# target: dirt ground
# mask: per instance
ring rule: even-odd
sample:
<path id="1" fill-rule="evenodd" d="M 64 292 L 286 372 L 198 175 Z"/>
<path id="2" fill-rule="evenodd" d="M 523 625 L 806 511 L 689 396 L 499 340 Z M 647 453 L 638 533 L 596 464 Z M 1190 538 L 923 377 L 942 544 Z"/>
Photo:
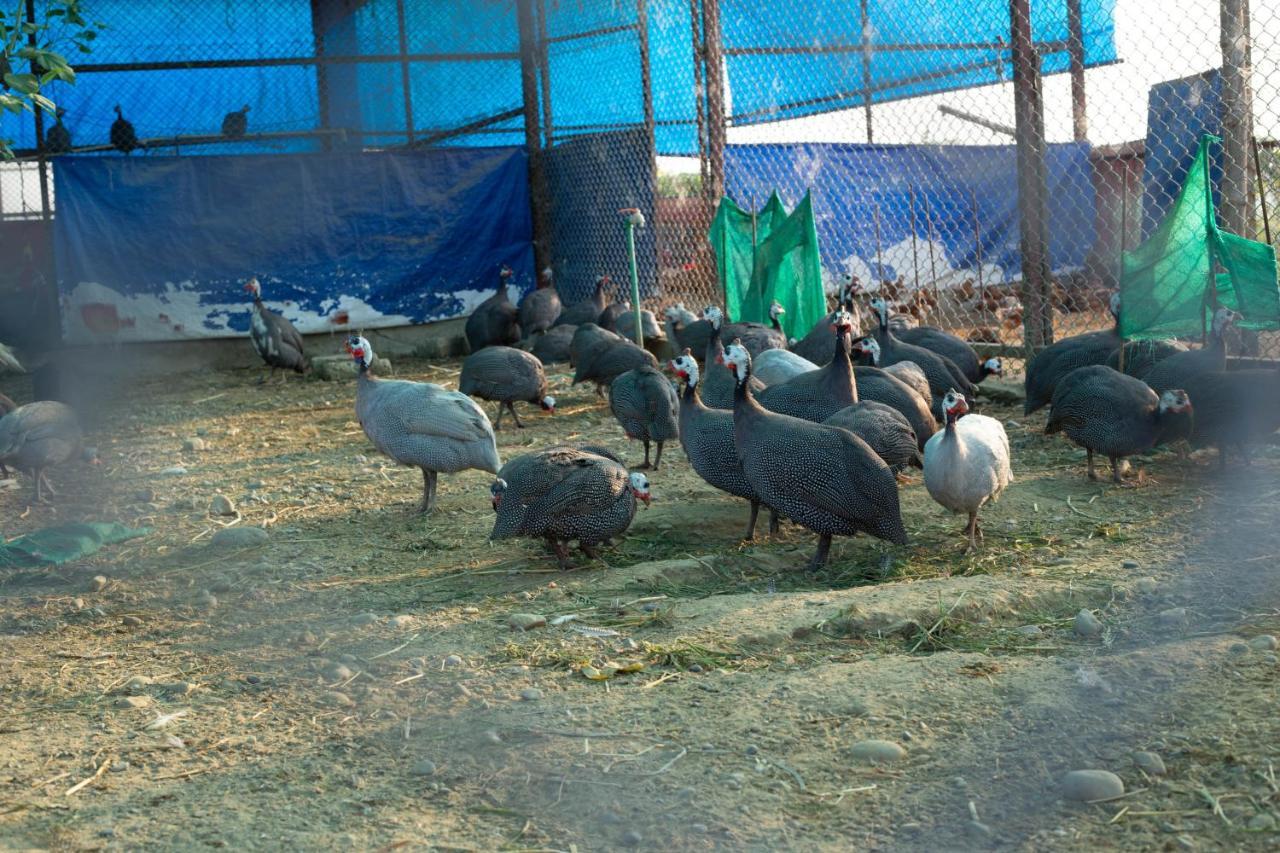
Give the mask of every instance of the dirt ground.
<path id="1" fill-rule="evenodd" d="M 816 538 L 790 525 L 777 538 L 741 542 L 747 507 L 701 483 L 675 445 L 651 477 L 654 499 L 617 547 L 562 574 L 538 542 L 490 543 L 489 474 L 442 476 L 438 513 L 418 518 L 419 473 L 389 466 L 368 444 L 353 416 L 353 384 L 292 379 L 282 387 L 258 387 L 256 370 L 124 382 L 109 390 L 89 429 L 103 466 L 70 465 L 52 473 L 57 504 L 30 507 L 28 483 L 0 490 L 0 532 L 9 537 L 71 520 L 120 521 L 152 532 L 60 569 L 0 570 L 0 849 L 620 849 L 1275 849 L 1280 795 L 1276 657 L 1260 634 L 1280 634 L 1278 448 L 1266 447 L 1249 470 L 1218 474 L 1209 457 L 1164 451 L 1136 461 L 1145 485 L 1125 490 L 1084 478 L 1083 454 L 1006 404 L 984 408 L 1009 423 L 1017 482 L 985 517 L 986 547 L 975 556 L 960 555 L 962 522 L 931 502 L 917 476 L 902 492 L 911 545 L 899 549 L 863 538 L 838 540 L 824 572 L 801 572 Z M 503 459 L 559 441 L 593 441 L 641 458 L 590 389 L 570 389 L 562 365 L 553 380 L 559 414 L 522 413 L 529 428 L 499 434 Z M 1125 781 L 1124 797 L 1091 805 L 1065 801 L 1060 777 L 1071 769 L 1110 769 Z M 270 541 L 256 548 L 218 551 L 209 540 L 226 525 L 266 527 Z M 397 375 L 454 384 L 458 363 L 402 362 Z M 866 739 L 890 740 L 905 755 L 877 765 L 853 747 Z M 541 614 L 554 624 L 521 632 L 508 627 L 512 613 Z M 1082 638 L 1072 627 L 1082 607 L 1098 617 L 1101 634 Z M 1166 773 L 1139 768 L 1134 751 L 1158 753 Z M 239 516 L 211 515 L 217 494 L 234 500 Z M 23 401 L 30 388 L 18 378 L 0 388 Z"/>

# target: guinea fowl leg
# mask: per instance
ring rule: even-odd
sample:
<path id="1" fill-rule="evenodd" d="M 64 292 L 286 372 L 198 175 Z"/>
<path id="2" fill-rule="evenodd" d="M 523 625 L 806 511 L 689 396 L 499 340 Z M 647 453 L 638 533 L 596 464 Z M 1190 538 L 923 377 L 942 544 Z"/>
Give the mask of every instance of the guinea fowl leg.
<path id="1" fill-rule="evenodd" d="M 566 571 L 570 569 L 569 555 L 567 546 L 563 542 L 549 537 L 549 542 L 556 555 L 557 561 L 559 566 L 562 571 Z"/>
<path id="2" fill-rule="evenodd" d="M 815 571 L 825 566 L 829 553 L 831 542 L 831 534 L 821 534 L 819 539 L 818 548 L 815 554 L 807 566 L 807 571 Z"/>
<path id="3" fill-rule="evenodd" d="M 500 430 L 501 423 L 505 410 L 505 404 L 499 403 L 498 415 L 493 427 L 495 431 Z"/>
<path id="4" fill-rule="evenodd" d="M 1126 488 L 1134 488 L 1135 484 L 1127 482 L 1123 479 L 1121 473 L 1123 461 L 1120 457 L 1112 456 L 1110 459 L 1112 470 L 1112 481 L 1117 485 Z"/>
<path id="5" fill-rule="evenodd" d="M 968 543 L 963 552 L 966 553 L 976 550 L 977 546 L 976 542 L 977 530 L 977 512 L 970 512 L 967 526 L 965 531 L 968 537 Z"/>
<path id="6" fill-rule="evenodd" d="M 779 516 L 776 510 L 770 509 L 770 513 L 769 532 L 772 537 L 778 534 L 780 530 L 780 521 Z"/>
<path id="7" fill-rule="evenodd" d="M 599 555 L 594 546 L 588 543 L 580 541 L 579 546 L 580 550 L 590 559 L 598 559 Z"/>
<path id="8" fill-rule="evenodd" d="M 751 510 L 748 524 L 746 532 L 743 538 L 747 541 L 754 541 L 754 533 L 757 521 L 759 510 L 759 500 L 754 501 L 750 501 L 750 506 Z"/>
<path id="9" fill-rule="evenodd" d="M 1087 454 L 1088 472 L 1088 476 L 1090 480 L 1097 480 L 1098 476 L 1094 464 L 1094 455 L 1092 449 L 1086 449 Z"/>
<path id="10" fill-rule="evenodd" d="M 420 514 L 429 514 L 433 511 L 435 507 L 437 472 L 428 470 L 424 468 L 423 473 L 424 484 L 423 489 L 423 499 L 418 511 Z"/>
<path id="11" fill-rule="evenodd" d="M 657 451 L 652 470 L 656 471 L 660 468 L 660 463 L 664 442 L 660 439 L 657 443 Z"/>
<path id="12" fill-rule="evenodd" d="M 52 486 L 43 469 L 38 475 L 38 481 L 43 483 L 44 490 L 50 494 L 56 496 L 57 492 Z"/>
<path id="13" fill-rule="evenodd" d="M 506 405 L 510 411 L 515 421 L 517 428 L 524 429 L 524 424 L 520 420 L 512 402 L 508 402 Z"/>
<path id="14" fill-rule="evenodd" d="M 648 438 L 643 439 L 645 454 L 644 463 L 639 467 L 642 469 L 650 469 L 650 442 Z"/>

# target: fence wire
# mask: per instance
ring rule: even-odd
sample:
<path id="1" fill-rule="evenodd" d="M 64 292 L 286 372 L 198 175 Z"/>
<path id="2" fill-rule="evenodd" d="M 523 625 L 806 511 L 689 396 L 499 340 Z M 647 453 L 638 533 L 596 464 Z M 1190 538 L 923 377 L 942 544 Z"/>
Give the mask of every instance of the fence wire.
<path id="1" fill-rule="evenodd" d="M 656 311 L 680 301 L 693 310 L 721 301 L 715 259 L 707 235 L 721 192 L 745 208 L 762 206 L 774 190 L 789 207 L 812 191 L 827 287 L 852 275 L 865 293 L 885 296 L 915 322 L 940 326 L 975 342 L 1021 346 L 1027 330 L 1015 141 L 1019 134 L 1008 2 L 828 3 L 767 4 L 756 0 L 446 0 L 221 0 L 84 0 L 85 15 L 102 24 L 90 54 L 77 55 L 79 82 L 52 87 L 76 154 L 50 151 L 51 116 L 38 137 L 33 117 L 5 116 L 0 135 L 15 139 L 19 162 L 0 165 L 0 217 L 7 273 L 0 275 L 0 305 L 55 277 L 52 241 L 38 225 L 58 216 L 57 180 L 41 180 L 42 161 L 61 156 L 126 156 L 113 146 L 111 128 L 118 114 L 131 121 L 142 144 L 130 157 L 271 154 L 457 146 L 530 146 L 536 255 L 555 270 L 568 302 L 585 295 L 599 274 L 627 280 L 617 208 L 640 207 L 651 220 L 639 269 L 647 306 Z M 1280 196 L 1280 5 L 1253 0 L 1170 0 L 1156 13 L 1150 0 L 1064 0 L 1044 6 L 1067 11 L 1067 30 L 1032 33 L 1040 57 L 1046 168 L 1047 293 L 1055 338 L 1106 327 L 1122 251 L 1137 245 L 1175 198 L 1182 160 L 1204 128 L 1229 138 L 1214 151 L 1224 228 L 1275 245 Z M 1280 334 L 1265 332 L 1237 342 L 1242 352 L 1280 357 Z M 1225 40 L 1243 55 L 1223 57 L 1223 28 L 1236 8 L 1244 37 Z M 227 133 L 223 122 L 247 104 L 245 132 Z M 1072 45 L 1071 17 L 1078 6 L 1084 42 Z M 941 36 L 983 33 L 979 42 L 951 43 Z"/>

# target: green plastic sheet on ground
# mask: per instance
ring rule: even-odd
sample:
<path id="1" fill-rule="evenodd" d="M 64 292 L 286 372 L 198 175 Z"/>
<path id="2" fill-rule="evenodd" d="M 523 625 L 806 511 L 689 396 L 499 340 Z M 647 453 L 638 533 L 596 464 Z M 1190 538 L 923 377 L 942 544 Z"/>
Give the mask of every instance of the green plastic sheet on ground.
<path id="1" fill-rule="evenodd" d="M 45 528 L 0 544 L 0 568 L 29 568 L 61 564 L 91 555 L 104 546 L 118 543 L 146 535 L 151 531 L 147 528 L 135 529 L 116 523 L 77 523 Z"/>
<path id="2" fill-rule="evenodd" d="M 789 215 L 775 192 L 754 218 L 728 197 L 722 199 L 710 231 L 710 240 L 716 255 L 720 284 L 726 299 L 725 311 L 729 321 L 769 322 L 768 310 L 775 298 L 787 312 L 781 319 L 784 332 L 788 337 L 801 337 L 827 313 L 825 293 L 822 285 L 820 255 L 811 198 L 808 193 Z"/>
<path id="3" fill-rule="evenodd" d="M 1120 333 L 1125 339 L 1136 340 L 1201 335 L 1214 302 L 1209 291 L 1210 272 L 1220 266 L 1226 271 L 1213 276 L 1217 302 L 1243 314 L 1242 327 L 1255 330 L 1280 330 L 1280 304 L 1274 247 L 1219 230 L 1216 222 L 1209 179 L 1209 146 L 1218 138 L 1205 134 L 1177 198 L 1163 222 L 1142 245 L 1123 255 L 1120 285 L 1121 303 Z"/>

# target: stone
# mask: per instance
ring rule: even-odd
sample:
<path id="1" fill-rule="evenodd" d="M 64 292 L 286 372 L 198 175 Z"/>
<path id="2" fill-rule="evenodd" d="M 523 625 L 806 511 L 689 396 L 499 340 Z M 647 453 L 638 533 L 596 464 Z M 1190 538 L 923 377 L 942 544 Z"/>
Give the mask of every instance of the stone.
<path id="1" fill-rule="evenodd" d="M 210 547 L 215 549 L 232 550 L 261 546 L 266 544 L 270 538 L 268 533 L 264 528 L 253 526 L 237 526 L 218 530 L 211 538 Z"/>
<path id="2" fill-rule="evenodd" d="M 1129 569 L 1135 569 L 1140 568 L 1140 563 L 1134 560 L 1124 560 L 1122 563 L 1122 568 Z"/>
<path id="3" fill-rule="evenodd" d="M 521 690 L 520 697 L 522 701 L 535 701 L 540 700 L 543 696 L 543 692 L 537 688 L 532 687 Z"/>
<path id="4" fill-rule="evenodd" d="M 316 356 L 312 358 L 312 373 L 321 380 L 334 382 L 354 379 L 357 374 L 357 369 L 354 361 L 351 356 L 344 354 Z M 391 362 L 384 358 L 375 355 L 375 359 L 370 370 L 375 374 L 388 375 L 392 372 Z"/>
<path id="5" fill-rule="evenodd" d="M 484 739 L 491 744 L 500 744 L 503 742 L 501 736 L 496 730 L 491 729 L 484 732 Z"/>
<path id="6" fill-rule="evenodd" d="M 206 589 L 201 591 L 197 596 L 196 601 L 196 606 L 201 610 L 210 611 L 216 608 L 218 604 L 218 599 L 213 593 Z"/>
<path id="7" fill-rule="evenodd" d="M 236 506 L 232 499 L 222 494 L 215 494 L 210 503 L 210 512 L 215 515 L 222 516 L 234 516 L 238 514 Z"/>
<path id="8" fill-rule="evenodd" d="M 1275 830 L 1277 825 L 1276 817 L 1266 812 L 1260 812 L 1252 817 L 1247 823 L 1247 828 L 1252 831 L 1259 832 L 1270 832 Z"/>
<path id="9" fill-rule="evenodd" d="M 1086 769 L 1071 771 L 1062 778 L 1063 795 L 1066 799 L 1081 802 L 1089 802 L 1112 799 L 1123 795 L 1125 790 L 1122 780 L 1113 773 L 1103 770 Z"/>
<path id="10" fill-rule="evenodd" d="M 144 692 L 154 684 L 154 680 L 147 676 L 137 675 L 130 678 L 119 688 L 119 692 L 131 695 L 138 695 Z"/>
<path id="11" fill-rule="evenodd" d="M 1158 614 L 1158 618 L 1161 624 L 1167 627 L 1174 628 L 1183 626 L 1187 619 L 1187 610 L 1183 607 L 1174 607 L 1162 611 Z"/>
<path id="12" fill-rule="evenodd" d="M 333 663 L 324 668 L 323 673 L 324 677 L 329 680 L 335 682 L 343 682 L 353 677 L 354 673 L 348 666 L 340 663 Z"/>
<path id="13" fill-rule="evenodd" d="M 1103 630 L 1102 624 L 1090 610 L 1086 609 L 1081 609 L 1074 619 L 1074 631 L 1076 635 L 1085 638 L 1093 638 L 1099 636 Z"/>
<path id="14" fill-rule="evenodd" d="M 469 606 L 462 609 L 463 615 L 478 615 L 480 612 L 479 607 Z"/>
<path id="15" fill-rule="evenodd" d="M 1255 650 L 1262 651 L 1273 651 L 1277 649 L 1277 637 L 1267 634 L 1254 636 L 1248 643 L 1249 647 Z"/>
<path id="16" fill-rule="evenodd" d="M 427 777 L 435 774 L 437 768 L 435 763 L 428 759 L 421 759 L 414 763 L 411 771 L 413 775 Z"/>
<path id="17" fill-rule="evenodd" d="M 627 831 L 623 834 L 622 841 L 624 845 L 633 847 L 638 846 L 643 843 L 643 837 L 641 833 L 633 829 Z"/>
<path id="18" fill-rule="evenodd" d="M 1250 647 L 1248 644 L 1241 642 L 1236 642 L 1231 644 L 1228 648 L 1229 653 L 1236 656 L 1246 655 L 1250 652 Z"/>
<path id="19" fill-rule="evenodd" d="M 1133 754 L 1133 759 L 1136 766 L 1148 774 L 1154 776 L 1162 776 L 1166 774 L 1166 767 L 1161 756 L 1155 753 L 1147 751 L 1138 751 Z"/>
<path id="20" fill-rule="evenodd" d="M 463 660 L 460 655 L 451 654 L 444 658 L 443 663 L 445 667 L 450 668 L 460 666 L 463 664 Z"/>
<path id="21" fill-rule="evenodd" d="M 122 618 L 121 623 L 126 627 L 137 627 L 143 625 L 143 620 L 137 616 L 131 615 L 127 615 Z"/>
<path id="22" fill-rule="evenodd" d="M 546 617 L 542 615 L 526 613 L 513 613 L 508 616 L 507 621 L 508 626 L 513 630 L 527 631 L 536 628 L 545 626 L 547 621 Z"/>
<path id="23" fill-rule="evenodd" d="M 135 491 L 133 495 L 134 500 L 141 503 L 153 503 L 156 499 L 156 495 L 155 490 L 148 488 Z"/>
<path id="24" fill-rule="evenodd" d="M 357 627 L 362 627 L 374 624 L 378 622 L 380 618 L 375 614 L 370 612 L 366 612 L 355 615 L 351 619 L 351 623 Z"/>
<path id="25" fill-rule="evenodd" d="M 108 580 L 106 576 L 102 575 L 97 575 L 92 580 L 90 585 L 93 592 L 100 592 L 105 589 L 108 584 Z"/>
<path id="26" fill-rule="evenodd" d="M 1146 595 L 1154 594 L 1158 590 L 1159 586 L 1158 581 L 1153 577 L 1148 576 L 1137 579 L 1135 583 L 1135 589 L 1140 593 Z"/>
<path id="27" fill-rule="evenodd" d="M 898 744 L 891 741 L 876 739 L 867 739 L 854 744 L 849 751 L 854 759 L 864 763 L 875 764 L 884 764 L 897 762 L 905 758 L 907 754 L 906 750 Z"/>
<path id="28" fill-rule="evenodd" d="M 111 772 L 116 773 L 124 772 L 128 770 L 130 765 L 127 761 L 118 759 L 116 759 L 109 768 Z"/>
<path id="29" fill-rule="evenodd" d="M 167 477 L 180 476 L 187 474 L 187 469 L 182 466 L 171 466 L 161 470 L 160 474 Z"/>
<path id="30" fill-rule="evenodd" d="M 1025 637 L 1032 638 L 1038 638 L 1042 636 L 1044 632 L 1038 625 L 1024 625 L 1015 629 L 1016 633 Z"/>
<path id="31" fill-rule="evenodd" d="M 151 696 L 139 695 L 137 696 L 126 696 L 118 698 L 113 705 L 118 709 L 145 709 L 151 706 L 154 702 Z"/>
<path id="32" fill-rule="evenodd" d="M 389 624 L 395 628 L 406 628 L 411 627 L 414 623 L 414 617 L 410 615 L 402 614 L 393 617 L 389 620 Z"/>
<path id="33" fill-rule="evenodd" d="M 200 452 L 206 450 L 207 446 L 206 442 L 201 437 L 189 437 L 183 441 L 183 451 Z"/>
<path id="34" fill-rule="evenodd" d="M 194 692 L 197 688 L 195 683 L 183 681 L 178 682 L 158 683 L 156 687 L 168 694 L 176 696 L 188 695 Z"/>
<path id="35" fill-rule="evenodd" d="M 351 707 L 356 704 L 349 696 L 343 693 L 335 691 L 330 691 L 325 693 L 321 697 L 322 703 L 334 707 Z"/>

